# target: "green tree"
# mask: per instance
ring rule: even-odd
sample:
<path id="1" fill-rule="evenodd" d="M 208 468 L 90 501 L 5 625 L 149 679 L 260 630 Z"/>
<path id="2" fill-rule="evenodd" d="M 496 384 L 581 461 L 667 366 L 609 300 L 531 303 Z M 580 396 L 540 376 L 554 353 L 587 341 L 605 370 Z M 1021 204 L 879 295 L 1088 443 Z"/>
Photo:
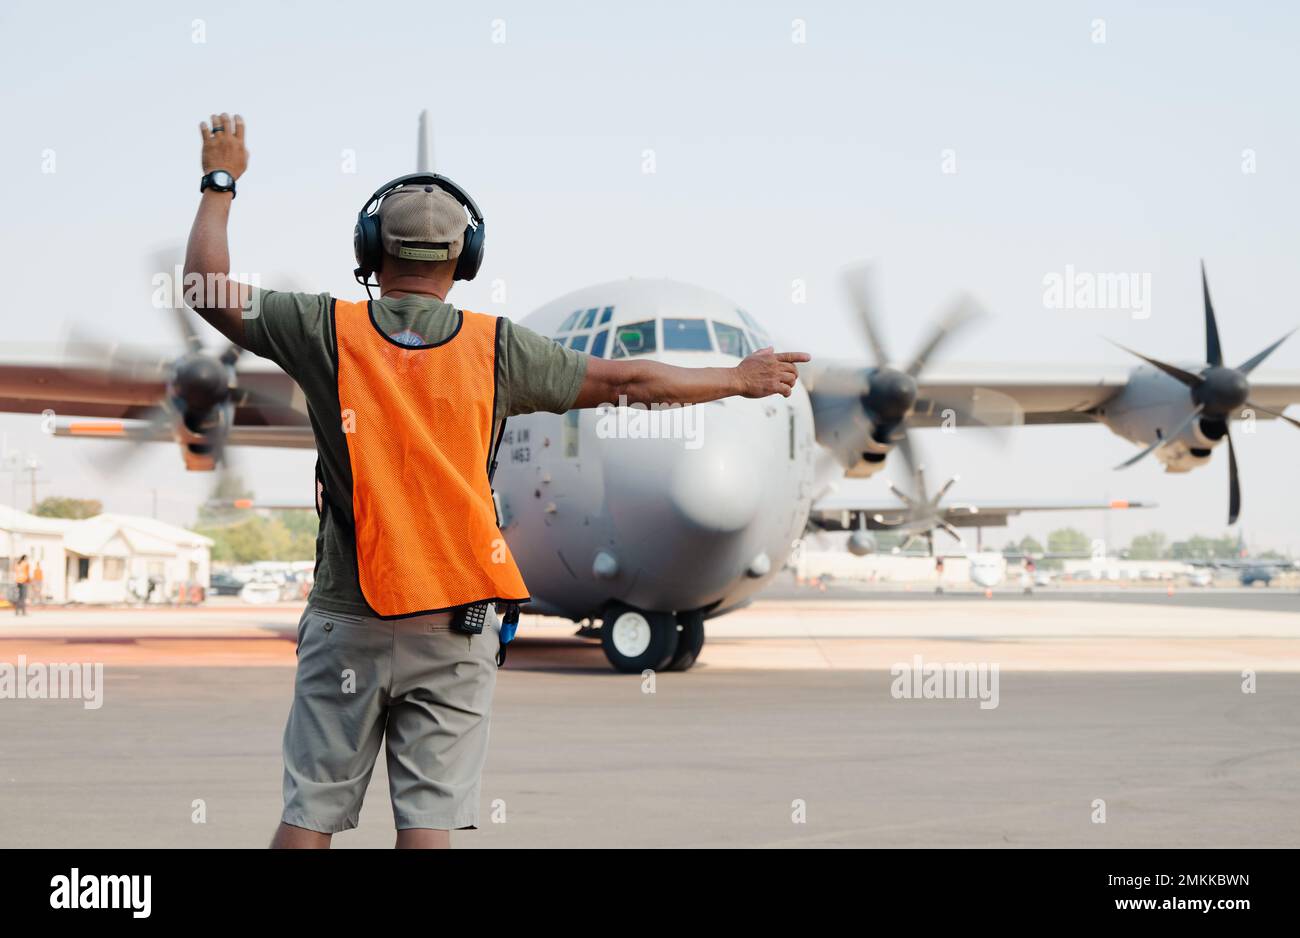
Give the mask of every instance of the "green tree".
<path id="1" fill-rule="evenodd" d="M 279 519 L 257 515 L 238 523 L 215 526 L 198 526 L 197 531 L 213 540 L 212 561 L 226 563 L 251 563 L 259 561 L 279 561 L 310 560 L 314 555 L 314 540 L 308 548 L 301 537 L 296 539 L 289 528 Z"/>
<path id="2" fill-rule="evenodd" d="M 272 517 L 282 525 L 289 534 L 290 541 L 287 551 L 290 560 L 310 560 L 315 558 L 316 544 L 319 522 L 314 510 L 284 509 L 272 512 Z"/>
<path id="3" fill-rule="evenodd" d="M 1153 531 L 1134 537 L 1128 551 L 1128 557 L 1135 560 L 1153 560 L 1165 558 L 1167 551 L 1167 540 L 1163 532 Z"/>
<path id="4" fill-rule="evenodd" d="M 253 493 L 237 474 L 223 473 L 215 485 L 208 502 L 199 507 L 195 530 L 213 540 L 212 560 L 221 563 L 251 563 L 259 561 L 293 561 L 314 559 L 317 519 L 313 512 L 300 510 L 282 510 L 267 512 L 255 509 L 229 507 L 230 502 L 239 499 L 253 499 Z"/>
<path id="5" fill-rule="evenodd" d="M 1175 560 L 1198 560 L 1225 559 L 1235 557 L 1237 553 L 1237 542 L 1233 537 L 1227 535 L 1217 538 L 1196 535 L 1184 541 L 1176 542 L 1170 547 L 1169 555 Z"/>
<path id="6" fill-rule="evenodd" d="M 1055 554 L 1075 554 L 1088 557 L 1091 553 L 1091 541 L 1084 532 L 1071 528 L 1064 528 L 1053 531 L 1048 535 L 1047 548 L 1048 552 Z"/>
<path id="7" fill-rule="evenodd" d="M 58 496 L 50 496 L 40 500 L 33 513 L 43 517 L 69 519 L 84 519 L 96 516 L 103 512 L 102 502 L 96 499 L 82 499 Z"/>

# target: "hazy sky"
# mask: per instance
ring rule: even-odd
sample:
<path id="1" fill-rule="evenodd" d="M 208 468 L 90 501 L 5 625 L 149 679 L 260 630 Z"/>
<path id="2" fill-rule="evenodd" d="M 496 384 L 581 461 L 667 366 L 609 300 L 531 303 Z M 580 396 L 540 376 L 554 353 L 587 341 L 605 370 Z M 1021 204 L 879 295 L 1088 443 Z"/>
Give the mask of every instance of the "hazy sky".
<path id="1" fill-rule="evenodd" d="M 1244 360 L 1300 321 L 1294 267 L 1298 251 L 1300 132 L 1295 121 L 1300 15 L 1286 4 L 960 3 L 862 5 L 838 2 L 593 4 L 351 3 L 58 4 L 6 2 L 0 9 L 0 104 L 6 126 L 0 164 L 5 209 L 0 238 L 10 285 L 0 313 L 2 343 L 59 342 L 71 331 L 163 345 L 176 341 L 167 314 L 149 305 L 150 253 L 184 241 L 199 195 L 199 121 L 218 109 L 245 115 L 252 160 L 233 210 L 233 269 L 354 298 L 350 233 L 358 205 L 382 181 L 413 168 L 416 113 L 427 106 L 435 117 L 437 167 L 468 187 L 489 217 L 488 252 L 480 279 L 452 294 L 460 304 L 521 319 L 541 303 L 586 284 L 631 275 L 672 277 L 723 292 L 811 352 L 841 356 L 861 346 L 840 294 L 838 270 L 863 257 L 879 261 L 885 327 L 896 356 L 908 355 L 940 303 L 959 287 L 974 290 L 993 316 L 944 352 L 945 361 L 1121 363 L 1102 335 L 1175 360 L 1204 355 L 1197 261 L 1206 258 L 1228 360 Z M 961 497 L 1129 496 L 1159 500 L 1161 510 L 1109 522 L 1114 540 L 1153 526 L 1177 535 L 1222 532 L 1226 515 L 1226 452 L 1191 475 L 1165 476 L 1154 458 L 1120 474 L 1110 469 L 1134 449 L 1099 426 L 1017 430 L 1000 450 L 968 433 L 919 435 L 933 477 L 961 473 Z M 32 418 L 0 417 L 8 444 L 43 461 L 41 494 L 95 495 L 115 510 L 148 512 L 155 487 L 162 518 L 188 523 L 212 480 L 182 473 L 175 448 L 157 445 L 133 464 L 129 481 L 95 472 L 105 445 L 43 438 Z M 1258 546 L 1300 545 L 1300 505 L 1292 492 L 1300 433 L 1272 422 L 1238 438 L 1247 537 Z M 1152 315 L 1045 309 L 1042 278 L 1066 269 L 1151 275 Z M 241 450 L 241 469 L 262 497 L 310 497 L 312 454 Z M 1300 369 L 1300 337 L 1270 358 L 1267 369 Z M 1058 515 L 1016 525 L 1011 534 L 1040 533 L 1065 520 Z M 791 302 L 792 280 L 807 282 L 807 303 Z M 507 303 L 490 302 L 495 279 L 506 283 Z M 0 476 L 0 502 L 10 501 L 9 478 Z"/>

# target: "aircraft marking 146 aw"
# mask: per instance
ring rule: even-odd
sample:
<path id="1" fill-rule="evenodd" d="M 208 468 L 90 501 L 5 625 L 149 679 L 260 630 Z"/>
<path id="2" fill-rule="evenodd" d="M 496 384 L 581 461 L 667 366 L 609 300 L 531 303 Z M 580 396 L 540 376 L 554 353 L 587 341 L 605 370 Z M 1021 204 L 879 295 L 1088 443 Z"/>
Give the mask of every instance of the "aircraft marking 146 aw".
<path id="1" fill-rule="evenodd" d="M 704 642 L 704 620 L 746 604 L 782 566 L 811 520 L 826 528 L 837 517 L 867 528 L 901 518 L 922 535 L 963 522 L 918 491 L 888 505 L 855 503 L 833 490 L 837 478 L 873 476 L 894 448 L 918 476 L 907 427 L 936 426 L 946 418 L 970 425 L 1100 423 L 1153 453 L 1174 473 L 1206 465 L 1215 446 L 1227 439 L 1231 469 L 1230 516 L 1234 521 L 1241 500 L 1228 423 L 1249 411 L 1260 421 L 1274 418 L 1300 397 L 1300 374 L 1268 375 L 1254 371 L 1278 342 L 1234 369 L 1225 367 L 1207 287 L 1205 294 L 1207 361 L 1177 367 L 1150 357 L 1133 370 L 1096 369 L 1067 377 L 1060 369 L 929 372 L 926 364 L 951 332 L 973 317 L 973 302 L 961 298 L 914 357 L 901 365 L 887 355 L 865 294 L 855 293 L 857 313 L 875 361 L 811 362 L 789 398 L 731 399 L 658 412 L 616 408 L 510 418 L 495 480 L 502 530 L 534 596 L 530 611 L 575 619 L 601 619 L 605 653 L 620 670 L 691 666 Z M 236 351 L 206 352 L 183 310 L 176 310 L 185 338 L 184 352 L 144 356 L 113 348 L 92 349 L 74 360 L 0 360 L 0 411 L 59 414 L 53 432 L 63 436 L 177 442 L 190 469 L 213 469 L 230 446 L 314 447 L 301 393 L 279 370 L 238 368 Z M 682 365 L 729 365 L 772 341 L 759 321 L 716 292 L 667 280 L 629 279 L 580 289 L 536 309 L 522 324 L 582 352 L 609 357 L 644 356 Z M 987 505 L 988 524 L 1021 510 L 1111 505 Z"/>

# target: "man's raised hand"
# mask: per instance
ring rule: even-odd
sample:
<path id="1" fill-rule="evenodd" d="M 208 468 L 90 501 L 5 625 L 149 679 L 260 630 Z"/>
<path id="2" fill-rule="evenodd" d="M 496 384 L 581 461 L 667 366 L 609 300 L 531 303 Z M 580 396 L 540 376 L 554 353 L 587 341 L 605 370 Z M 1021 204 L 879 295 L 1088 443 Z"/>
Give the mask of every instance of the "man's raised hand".
<path id="1" fill-rule="evenodd" d="M 211 124 L 202 121 L 199 126 L 203 140 L 202 149 L 202 166 L 204 174 L 217 170 L 224 170 L 237 180 L 247 168 L 248 154 L 245 144 L 245 126 L 243 118 L 237 114 L 232 118 L 229 114 L 211 114 Z"/>
<path id="2" fill-rule="evenodd" d="M 739 395 L 749 398 L 761 398 L 776 393 L 788 398 L 798 377 L 798 373 L 794 363 L 809 362 L 811 357 L 808 353 L 798 352 L 775 353 L 772 346 L 757 350 L 746 357 L 737 368 L 740 384 Z"/>

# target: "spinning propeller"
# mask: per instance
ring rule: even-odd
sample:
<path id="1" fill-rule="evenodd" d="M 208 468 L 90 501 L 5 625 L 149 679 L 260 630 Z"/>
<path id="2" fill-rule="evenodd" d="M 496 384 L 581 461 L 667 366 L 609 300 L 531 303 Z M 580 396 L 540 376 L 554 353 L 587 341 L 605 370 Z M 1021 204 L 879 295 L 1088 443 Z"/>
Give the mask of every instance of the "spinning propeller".
<path id="1" fill-rule="evenodd" d="M 1266 359 L 1290 336 L 1290 332 L 1235 368 L 1225 366 L 1216 320 L 1203 261 L 1201 267 L 1204 307 L 1207 365 L 1196 373 L 1142 354 L 1117 343 L 1117 347 L 1139 358 L 1173 378 L 1189 389 L 1190 410 L 1170 433 L 1164 435 L 1116 468 L 1124 468 L 1134 464 L 1179 436 L 1201 418 L 1203 430 L 1210 439 L 1226 438 L 1229 462 L 1229 525 L 1235 523 L 1240 513 L 1241 495 L 1237 464 L 1229 423 L 1231 416 L 1244 406 L 1280 419 L 1300 428 L 1300 422 L 1249 400 L 1250 388 L 1248 375 Z"/>

